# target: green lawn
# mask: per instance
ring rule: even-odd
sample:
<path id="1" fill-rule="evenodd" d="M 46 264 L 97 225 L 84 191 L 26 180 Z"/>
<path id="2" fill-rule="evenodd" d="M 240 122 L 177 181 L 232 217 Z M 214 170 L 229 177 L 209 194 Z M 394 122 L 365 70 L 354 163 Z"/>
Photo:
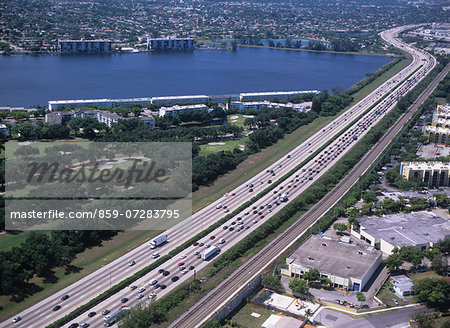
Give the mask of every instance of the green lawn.
<path id="1" fill-rule="evenodd" d="M 397 300 L 400 306 L 408 304 L 392 292 L 388 287 L 392 287 L 392 283 L 389 278 L 385 283 L 380 289 L 380 292 L 376 295 L 382 302 L 388 306 L 393 307 L 398 306 L 394 304 L 392 300 L 395 299 Z"/>
<path id="2" fill-rule="evenodd" d="M 231 115 L 227 115 L 227 119 L 229 124 L 231 124 L 244 128 L 244 129 L 250 127 L 246 125 L 244 125 L 244 121 L 248 118 L 241 114 L 233 114 Z M 233 118 L 233 119 L 230 118 L 234 117 Z"/>
<path id="3" fill-rule="evenodd" d="M 219 142 L 211 144 L 207 144 L 203 145 L 200 146 L 200 155 L 205 156 L 211 153 L 228 150 L 232 150 L 235 148 L 239 148 L 240 145 L 245 145 L 245 144 L 249 137 L 245 137 L 238 140 L 235 140 Z"/>
<path id="4" fill-rule="evenodd" d="M 269 318 L 271 314 L 276 314 L 276 311 L 264 308 L 265 307 L 255 305 L 255 304 L 248 303 L 242 307 L 237 313 L 232 316 L 231 320 L 244 327 L 251 328 L 260 328 L 263 323 Z M 259 318 L 250 315 L 253 313 L 261 314 Z"/>
<path id="5" fill-rule="evenodd" d="M 26 232 L 21 232 L 17 234 L 10 234 L 6 233 L 0 234 L 0 252 L 6 251 L 9 250 L 14 247 L 18 247 L 21 243 L 25 241 L 30 232 L 28 231 L 24 231 Z"/>

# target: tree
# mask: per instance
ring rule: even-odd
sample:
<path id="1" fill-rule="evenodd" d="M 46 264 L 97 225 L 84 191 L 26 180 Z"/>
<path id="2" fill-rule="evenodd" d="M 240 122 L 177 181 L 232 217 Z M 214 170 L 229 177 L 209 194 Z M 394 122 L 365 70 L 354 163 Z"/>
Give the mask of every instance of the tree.
<path id="1" fill-rule="evenodd" d="M 341 223 L 337 222 L 339 223 L 334 223 L 333 227 L 334 229 L 342 232 L 346 230 L 347 230 L 347 225 L 345 223 Z"/>
<path id="2" fill-rule="evenodd" d="M 447 273 L 448 268 L 447 267 L 447 259 L 444 257 L 439 253 L 438 253 L 433 256 L 432 261 L 431 263 L 434 271 L 440 275 L 446 275 Z"/>
<path id="3" fill-rule="evenodd" d="M 308 281 L 309 282 L 318 280 L 320 278 L 320 274 L 318 270 L 317 269 L 313 269 L 308 271 L 303 274 L 302 278 Z"/>
<path id="4" fill-rule="evenodd" d="M 266 288 L 279 290 L 283 288 L 283 287 L 278 277 L 273 275 L 267 275 L 263 277 L 262 282 L 262 283 Z"/>
<path id="5" fill-rule="evenodd" d="M 289 288 L 294 292 L 302 294 L 304 294 L 308 293 L 309 289 L 305 280 L 301 279 L 293 279 L 289 284 Z"/>
<path id="6" fill-rule="evenodd" d="M 415 293 L 415 298 L 420 302 L 425 302 L 432 307 L 436 307 L 439 308 L 443 306 L 445 307 L 447 298 L 450 292 L 450 283 L 442 279 L 425 278 L 414 282 L 413 289 Z"/>
<path id="7" fill-rule="evenodd" d="M 306 308 L 305 315 L 308 319 L 309 318 L 313 316 L 313 314 L 312 310 L 308 308 L 307 310 Z"/>
<path id="8" fill-rule="evenodd" d="M 356 294 L 356 296 L 358 300 L 359 302 L 360 300 L 360 305 L 362 305 L 362 302 L 366 301 L 366 297 L 365 296 L 363 293 L 364 292 L 358 291 Z"/>
<path id="9" fill-rule="evenodd" d="M 433 328 L 434 324 L 433 326 L 434 321 L 429 315 L 425 314 L 418 314 L 415 318 L 415 322 L 417 323 L 419 328 Z"/>
<path id="10" fill-rule="evenodd" d="M 387 258 L 388 259 L 383 260 L 383 262 L 389 270 L 390 271 L 397 271 L 404 261 L 399 253 L 394 253 Z"/>

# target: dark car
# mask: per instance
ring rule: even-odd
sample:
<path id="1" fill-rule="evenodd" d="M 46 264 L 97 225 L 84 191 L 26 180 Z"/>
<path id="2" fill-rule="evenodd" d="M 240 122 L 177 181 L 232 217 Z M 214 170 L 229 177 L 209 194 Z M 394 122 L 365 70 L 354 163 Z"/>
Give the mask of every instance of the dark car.
<path id="1" fill-rule="evenodd" d="M 171 273 L 168 271 L 164 271 L 163 274 L 163 276 L 167 276 Z"/>
<path id="2" fill-rule="evenodd" d="M 249 192 L 253 192 L 253 189 L 249 189 Z"/>
<path id="3" fill-rule="evenodd" d="M 77 323 L 73 323 L 67 328 L 75 328 L 79 327 L 79 324 Z"/>
<path id="4" fill-rule="evenodd" d="M 160 287 L 161 289 L 165 289 L 167 286 L 165 284 L 161 284 Z"/>
<path id="5" fill-rule="evenodd" d="M 195 269 L 195 266 L 191 266 L 193 265 L 189 266 L 189 270 L 191 270 Z"/>
<path id="6" fill-rule="evenodd" d="M 160 288 L 161 285 L 159 284 L 155 284 L 154 287 L 154 289 L 156 289 Z"/>
<path id="7" fill-rule="evenodd" d="M 92 317 L 96 315 L 96 313 L 94 310 L 92 313 L 91 311 L 88 315 L 88 317 Z"/>
<path id="8" fill-rule="evenodd" d="M 128 300 L 129 299 L 125 297 L 121 299 L 121 303 L 126 303 Z"/>
<path id="9" fill-rule="evenodd" d="M 160 274 L 161 274 L 166 270 L 163 269 L 159 269 L 158 272 Z"/>
<path id="10" fill-rule="evenodd" d="M 233 231 L 234 229 L 235 228 L 231 227 L 230 226 L 229 231 Z"/>
<path id="11" fill-rule="evenodd" d="M 227 226 L 223 226 L 223 229 L 226 230 L 229 228 Z"/>
<path id="12" fill-rule="evenodd" d="M 61 301 L 63 301 L 69 298 L 69 295 L 65 294 L 67 295 L 65 295 L 61 297 Z"/>
<path id="13" fill-rule="evenodd" d="M 55 311 L 59 310 L 60 308 L 61 310 L 61 306 L 57 305 L 58 306 L 54 306 L 52 310 Z"/>
<path id="14" fill-rule="evenodd" d="M 179 278 L 178 276 L 173 276 L 171 279 L 172 282 L 175 282 L 180 279 Z"/>
<path id="15" fill-rule="evenodd" d="M 235 225 L 237 223 L 234 221 L 230 223 L 232 224 L 230 225 Z"/>

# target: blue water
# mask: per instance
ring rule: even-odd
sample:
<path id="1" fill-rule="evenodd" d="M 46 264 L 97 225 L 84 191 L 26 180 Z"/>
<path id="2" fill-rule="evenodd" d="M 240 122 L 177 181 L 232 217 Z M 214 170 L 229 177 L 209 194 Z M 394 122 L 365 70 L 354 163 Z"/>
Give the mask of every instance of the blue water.
<path id="1" fill-rule="evenodd" d="M 91 55 L 57 56 L 0 56 L 0 106 L 21 106 L 46 105 L 49 100 L 105 98 L 121 98 L 200 94 L 215 95 L 245 92 L 322 89 L 329 89 L 336 85 L 347 88 L 388 62 L 391 58 L 371 56 L 349 55 L 268 49 L 260 49 L 240 47 L 237 51 L 203 50 L 175 53 Z"/>

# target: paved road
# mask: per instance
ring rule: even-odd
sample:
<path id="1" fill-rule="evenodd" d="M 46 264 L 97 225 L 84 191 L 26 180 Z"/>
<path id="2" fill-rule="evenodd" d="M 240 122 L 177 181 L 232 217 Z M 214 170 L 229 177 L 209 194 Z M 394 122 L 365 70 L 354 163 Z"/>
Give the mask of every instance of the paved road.
<path id="1" fill-rule="evenodd" d="M 412 115 L 414 106 L 398 120 L 373 148 L 333 190 L 283 233 L 276 238 L 209 293 L 187 312 L 174 322 L 170 327 L 199 327 L 208 320 L 231 299 L 238 293 L 240 289 L 252 280 L 280 254 L 293 244 L 302 233 L 332 207 L 358 180 L 382 152 Z M 401 27 L 382 33 L 382 37 L 389 42 L 412 53 L 414 60 L 426 61 L 430 57 L 421 51 L 401 43 L 395 36 L 400 30 L 410 27 Z M 404 90 L 400 90 L 400 96 L 404 94 L 420 81 L 430 70 L 435 64 L 430 65 L 426 64 L 413 76 L 408 79 L 400 88 L 407 86 Z M 359 128 L 367 126 L 356 123 Z M 395 102 L 390 104 L 391 108 L 395 106 Z M 399 94 L 396 94 L 395 99 L 399 99 Z M 387 99 L 393 94 L 391 92 Z"/>
<path id="2" fill-rule="evenodd" d="M 386 327 L 395 328 L 403 328 L 410 327 L 409 322 L 415 315 L 427 312 L 427 310 L 423 307 L 411 307 L 409 308 L 405 308 L 394 312 L 390 312 L 383 314 L 378 314 L 368 317 L 359 319 L 355 319 L 345 314 L 329 309 L 322 309 L 315 317 L 315 319 L 330 328 L 388 328 Z"/>
<path id="3" fill-rule="evenodd" d="M 294 198 L 309 186 L 348 151 L 381 117 L 393 107 L 397 98 L 404 94 L 418 81 L 423 78 L 425 69 L 430 70 L 434 65 L 434 59 L 425 53 L 413 53 L 413 62 L 401 72 L 394 76 L 357 104 L 307 140 L 290 153 L 290 158 L 284 157 L 267 169 L 275 171 L 275 177 L 269 171 L 263 171 L 246 183 L 254 185 L 252 193 L 245 184 L 229 192 L 227 197 L 223 197 L 168 231 L 169 242 L 158 250 L 162 256 L 225 215 L 222 209 L 217 209 L 218 205 L 227 206 L 231 211 L 247 201 L 257 193 L 269 186 L 268 179 L 275 181 L 291 170 L 309 156 L 314 150 L 318 149 L 383 96 L 387 92 L 391 93 L 343 135 L 337 139 L 299 171 L 282 184 L 277 195 L 269 193 L 256 203 L 258 209 L 262 214 L 253 214 L 254 208 L 246 209 L 237 216 L 245 217 L 245 225 L 251 227 L 238 233 L 225 230 L 221 227 L 212 233 L 218 239 L 222 237 L 226 239 L 225 245 L 221 245 L 222 251 L 229 248 L 282 208 L 284 204 L 272 205 L 273 199 L 286 190 L 290 190 L 289 198 Z M 113 285 L 136 272 L 153 261 L 150 256 L 154 251 L 149 250 L 148 245 L 144 244 L 63 290 L 59 294 L 48 298 L 19 314 L 24 319 L 14 327 L 43 327 L 67 314 Z M 194 273 L 178 274 L 180 278 L 177 283 L 172 283 L 170 279 L 178 272 L 180 259 L 174 258 L 135 283 L 137 286 L 149 289 L 148 282 L 158 278 L 158 283 L 167 285 L 166 290 L 154 290 L 159 298 L 190 277 Z M 120 299 L 125 296 L 131 300 L 126 303 L 132 305 L 138 303 L 137 293 L 127 289 L 120 292 L 91 310 L 98 313 L 105 309 L 117 309 L 121 304 Z M 182 253 L 188 255 L 187 266 L 193 265 L 198 270 L 207 264 L 192 255 L 198 248 L 191 247 Z M 86 312 L 74 321 L 79 322 L 87 321 L 92 325 L 98 326 L 102 324 L 102 317 L 98 315 L 88 320 Z M 396 87 L 402 80 L 422 64 L 422 69 L 407 81 Z M 173 275 L 164 277 L 155 272 L 161 268 L 169 270 Z M 0 327 L 9 327 L 12 318 L 0 324 Z M 50 310 L 56 305 L 61 305 L 62 309 L 55 312 Z M 68 300 L 60 301 L 61 296 L 67 294 L 71 296 Z M 130 259 L 138 263 L 134 266 L 128 266 Z M 386 34 L 385 38 L 391 38 L 393 34 Z M 151 292 L 146 289 L 145 298 Z M 236 217 L 229 221 L 231 227 L 231 221 L 236 222 Z M 270 202 L 273 209 L 267 207 Z M 209 243 L 205 238 L 204 243 Z M 260 206 L 266 207 L 260 210 Z M 245 212 L 251 213 L 245 216 Z"/>

